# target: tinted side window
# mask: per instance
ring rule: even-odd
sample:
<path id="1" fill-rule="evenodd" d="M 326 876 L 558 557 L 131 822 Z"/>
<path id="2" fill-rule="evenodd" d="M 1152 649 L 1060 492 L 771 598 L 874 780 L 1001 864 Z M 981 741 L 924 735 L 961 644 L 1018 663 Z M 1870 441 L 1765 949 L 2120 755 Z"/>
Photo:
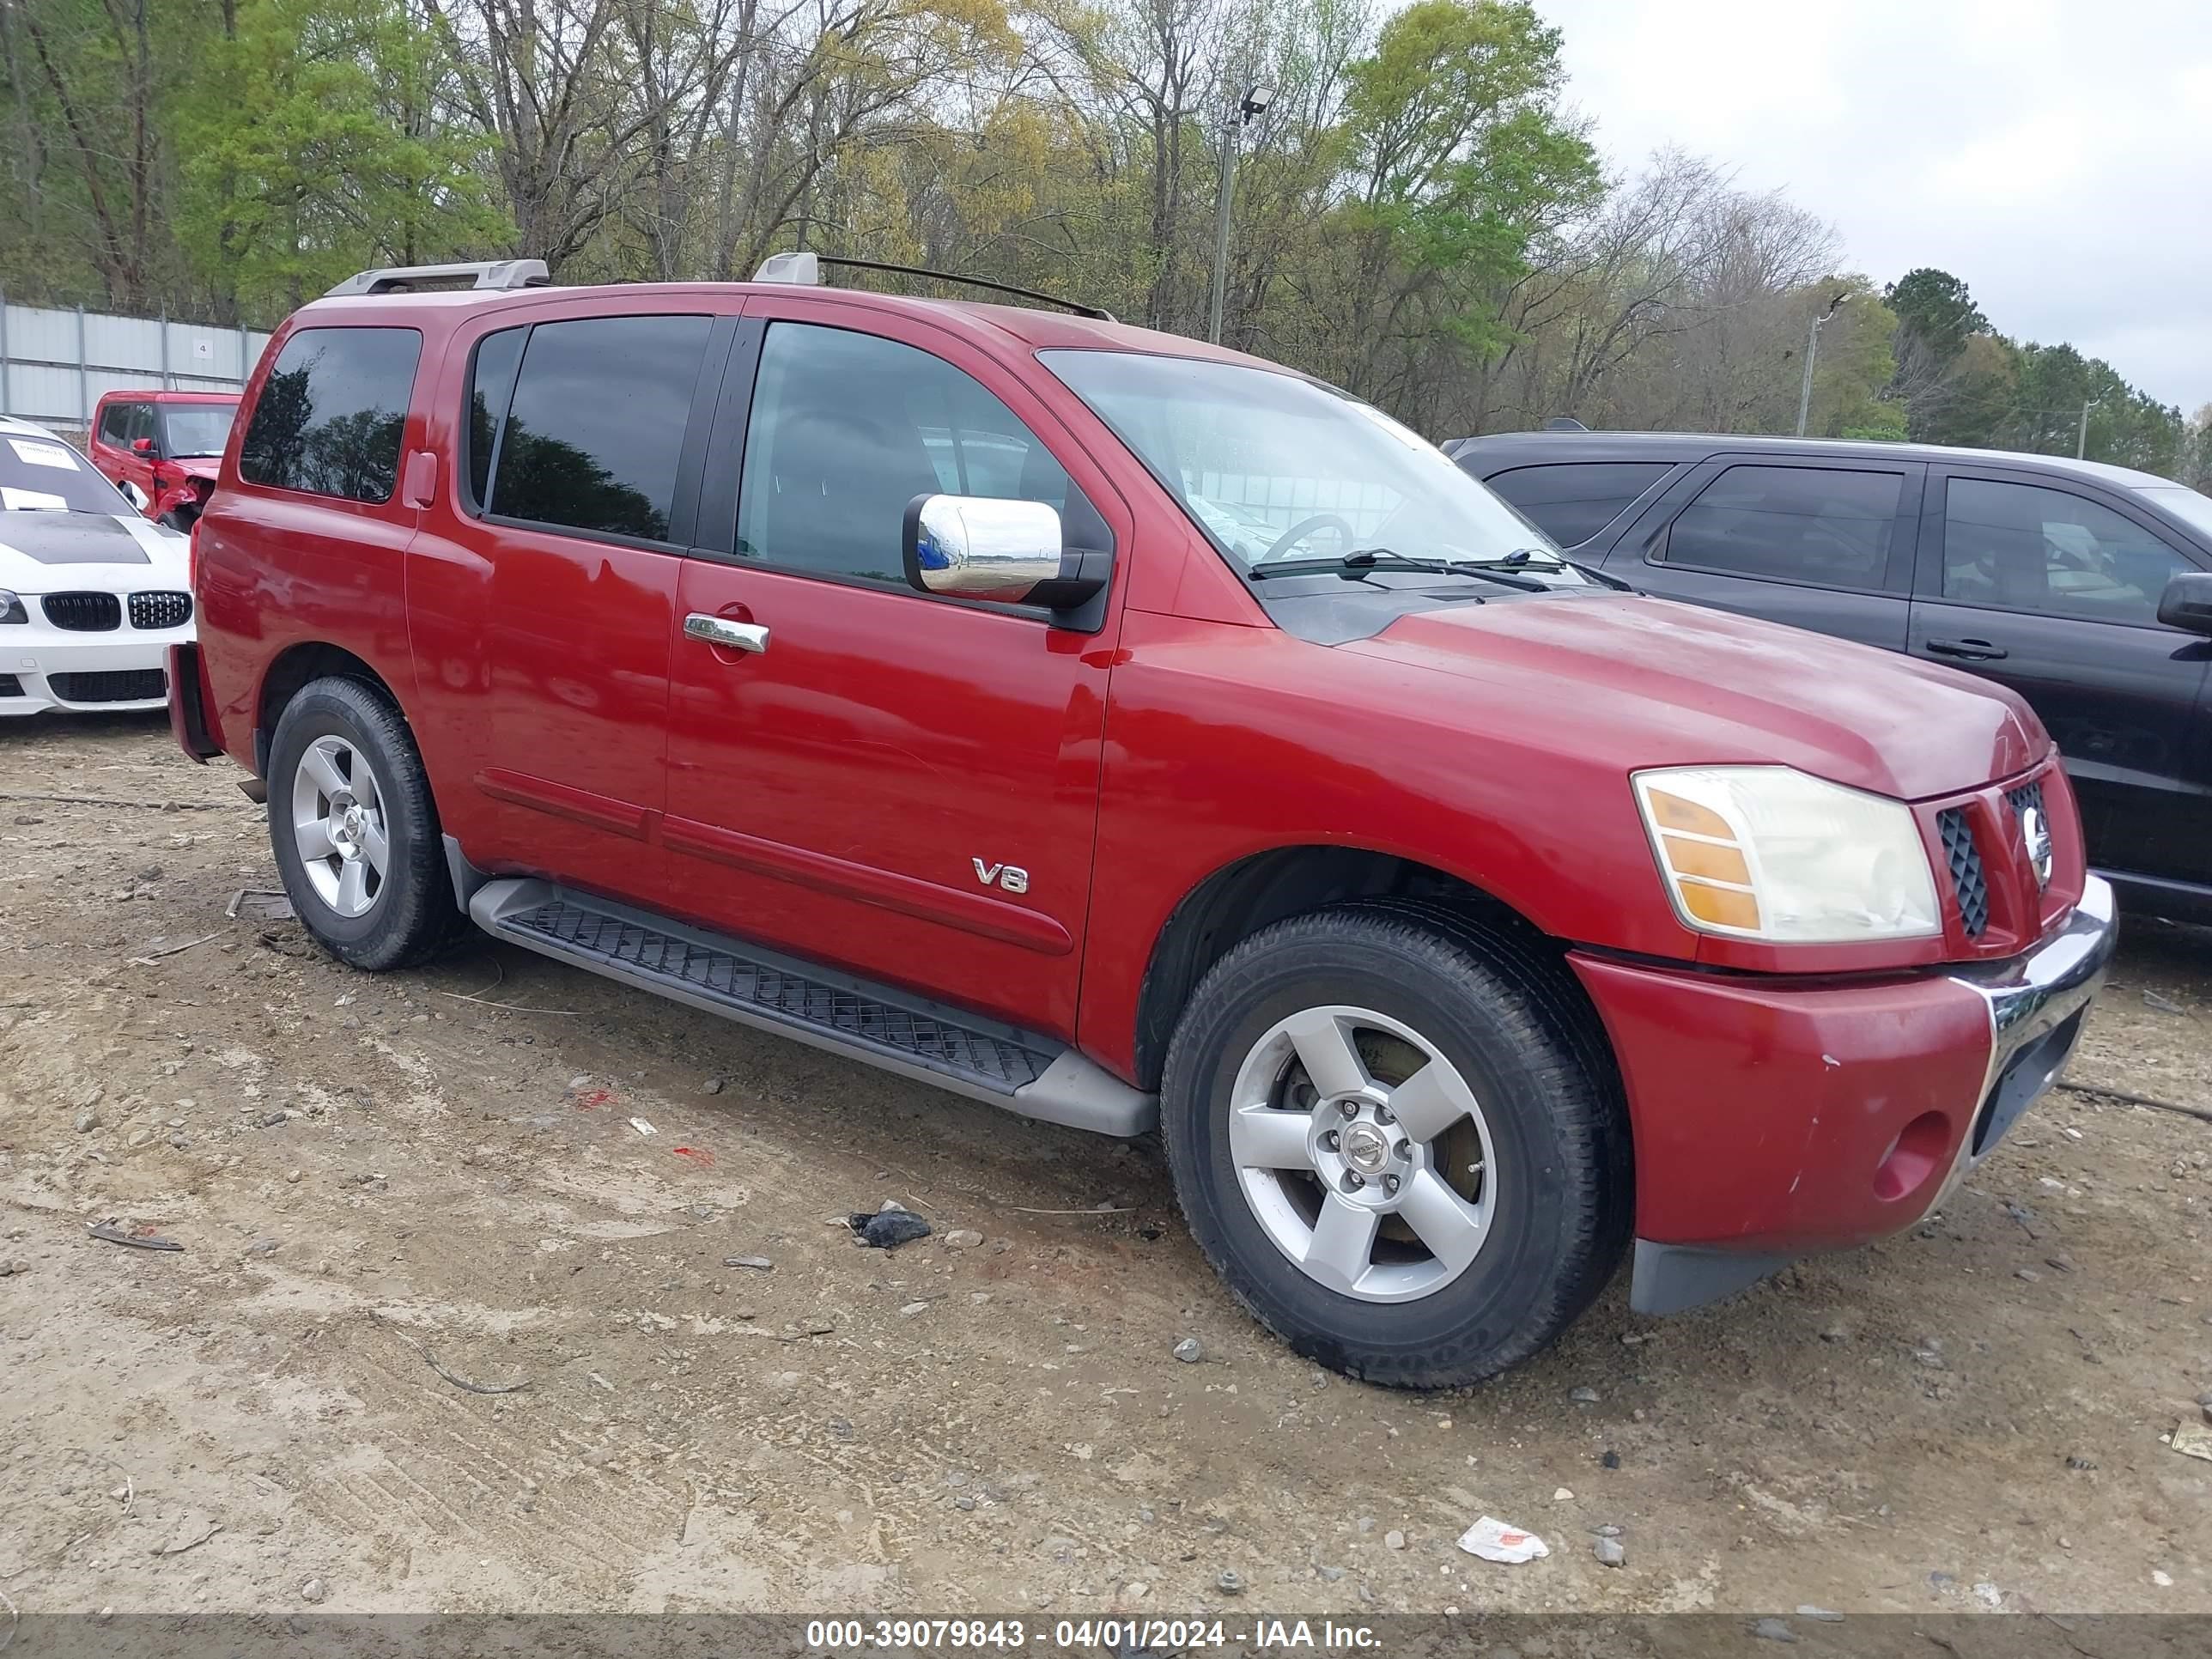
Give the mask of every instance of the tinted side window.
<path id="1" fill-rule="evenodd" d="M 488 504 L 490 471 L 495 453 L 495 438 L 501 422 L 506 419 L 527 328 L 516 328 L 489 334 L 477 344 L 471 368 L 465 441 L 471 501 L 481 507 Z"/>
<path id="2" fill-rule="evenodd" d="M 131 404 L 119 403 L 109 403 L 101 411 L 97 434 L 101 441 L 118 447 L 127 447 L 127 432 Z"/>
<path id="3" fill-rule="evenodd" d="M 504 427 L 497 434 L 498 456 L 486 510 L 500 516 L 591 532 L 666 541 L 680 457 L 712 322 L 707 316 L 624 316 L 538 325 L 529 331 Z"/>
<path id="4" fill-rule="evenodd" d="M 1880 589 L 1884 583 L 1903 482 L 1900 473 L 1739 464 L 1727 468 L 1677 517 L 1670 531 L 1664 556 L 1668 562 L 1737 574 L 1850 588 Z"/>
<path id="5" fill-rule="evenodd" d="M 1048 450 L 1004 404 L 965 373 L 917 348 L 873 336 L 828 327 L 775 321 L 763 343 L 746 441 L 738 511 L 738 553 L 774 566 L 905 588 L 902 550 L 905 512 L 915 495 L 940 493 L 1036 501 L 1055 507 L 1070 544 L 1108 547 L 1108 528 Z"/>
<path id="6" fill-rule="evenodd" d="M 154 404 L 137 403 L 128 406 L 128 416 L 125 428 L 127 439 L 133 442 L 141 438 L 153 438 L 157 435 Z"/>
<path id="7" fill-rule="evenodd" d="M 2150 532 L 2116 512 L 2069 491 L 2019 483 L 1954 477 L 1946 489 L 1942 594 L 1950 600 L 2100 620 L 2153 624 L 2163 589 L 2172 574 L 2195 568 Z"/>
<path id="8" fill-rule="evenodd" d="M 421 345 L 421 335 L 412 329 L 325 327 L 303 330 L 287 341 L 262 389 L 240 450 L 240 474 L 249 483 L 369 502 L 388 501 L 396 483 L 404 423 Z"/>
<path id="9" fill-rule="evenodd" d="M 1669 462 L 1557 463 L 1515 468 L 1485 480 L 1487 485 L 1563 547 L 1572 547 L 1589 539 L 1612 523 L 1634 501 L 1672 468 Z"/>

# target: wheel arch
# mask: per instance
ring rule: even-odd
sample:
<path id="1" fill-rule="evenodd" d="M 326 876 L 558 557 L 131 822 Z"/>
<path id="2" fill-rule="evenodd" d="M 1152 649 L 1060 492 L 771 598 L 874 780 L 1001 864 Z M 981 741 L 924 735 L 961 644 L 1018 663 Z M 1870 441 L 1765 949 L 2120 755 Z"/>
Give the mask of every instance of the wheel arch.
<path id="1" fill-rule="evenodd" d="M 1243 857 L 1205 877 L 1179 900 L 1153 942 L 1139 989 L 1133 1053 L 1139 1087 L 1158 1089 L 1170 1037 L 1191 994 L 1210 968 L 1241 940 L 1276 922 L 1334 903 L 1361 898 L 1395 897 L 1429 901 L 1501 924 L 1528 940 L 1532 949 L 1559 956 L 1565 949 L 1504 901 L 1462 877 L 1415 859 L 1343 844 L 1303 844 L 1271 848 Z"/>
<path id="2" fill-rule="evenodd" d="M 256 702 L 253 740 L 256 775 L 266 779 L 270 740 L 284 708 L 306 685 L 319 678 L 340 678 L 358 681 L 380 694 L 404 720 L 404 710 L 393 688 L 374 667 L 355 653 L 325 641 L 306 641 L 289 646 L 274 658 L 264 673 Z"/>

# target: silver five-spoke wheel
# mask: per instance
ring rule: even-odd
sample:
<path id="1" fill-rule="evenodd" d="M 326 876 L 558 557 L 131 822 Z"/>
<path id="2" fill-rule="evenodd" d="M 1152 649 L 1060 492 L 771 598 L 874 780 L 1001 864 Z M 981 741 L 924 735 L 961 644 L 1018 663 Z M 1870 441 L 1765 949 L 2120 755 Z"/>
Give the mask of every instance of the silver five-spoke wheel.
<path id="1" fill-rule="evenodd" d="M 352 919 L 366 915 L 377 902 L 386 878 L 389 854 L 381 789 L 362 751 L 343 737 L 325 734 L 307 744 L 296 766 L 291 796 L 294 834 L 305 872 L 319 899 L 338 916 Z"/>
<path id="2" fill-rule="evenodd" d="M 1404 1302 L 1431 1295 L 1454 1282 L 1474 1261 L 1492 1229 L 1495 1187 L 1491 1133 L 1474 1091 L 1437 1047 L 1404 1022 L 1348 1005 L 1311 1007 L 1276 1023 L 1249 1051 L 1234 1080 L 1229 1151 L 1243 1196 L 1274 1244 L 1310 1278 L 1335 1292 L 1371 1302 Z"/>

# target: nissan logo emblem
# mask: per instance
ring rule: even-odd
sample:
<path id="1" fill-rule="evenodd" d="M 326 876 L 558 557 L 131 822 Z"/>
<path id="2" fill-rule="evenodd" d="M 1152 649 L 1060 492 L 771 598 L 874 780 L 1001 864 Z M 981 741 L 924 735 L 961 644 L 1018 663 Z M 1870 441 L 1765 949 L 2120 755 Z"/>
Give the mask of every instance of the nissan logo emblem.
<path id="1" fill-rule="evenodd" d="M 2021 809 L 2019 816 L 2023 844 L 2039 888 L 2047 887 L 2053 868 L 2053 842 L 2045 816 L 2038 807 L 2028 806 Z"/>

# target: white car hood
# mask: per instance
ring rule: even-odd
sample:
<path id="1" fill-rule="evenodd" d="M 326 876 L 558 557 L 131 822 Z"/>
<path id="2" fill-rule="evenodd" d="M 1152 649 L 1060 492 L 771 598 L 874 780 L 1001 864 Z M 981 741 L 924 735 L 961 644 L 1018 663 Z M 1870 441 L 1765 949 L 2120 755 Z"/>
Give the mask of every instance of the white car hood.
<path id="1" fill-rule="evenodd" d="M 181 591 L 186 587 L 188 537 L 134 514 L 102 514 L 17 509 L 0 512 L 0 589 L 30 594 L 87 590 L 126 592 L 163 590 Z"/>

